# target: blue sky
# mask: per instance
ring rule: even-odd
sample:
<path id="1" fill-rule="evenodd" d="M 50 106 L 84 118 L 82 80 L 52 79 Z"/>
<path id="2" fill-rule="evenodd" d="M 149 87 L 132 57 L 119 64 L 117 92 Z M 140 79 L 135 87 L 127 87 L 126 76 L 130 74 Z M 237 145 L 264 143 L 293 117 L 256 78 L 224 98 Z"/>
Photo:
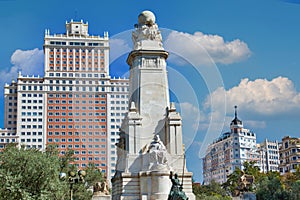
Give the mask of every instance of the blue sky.
<path id="1" fill-rule="evenodd" d="M 201 170 L 199 152 L 205 137 L 209 140 L 220 134 L 220 130 L 228 131 L 228 122 L 233 118 L 233 105 L 239 105 L 239 116 L 244 122 L 245 127 L 256 132 L 259 143 L 266 138 L 273 140 L 279 140 L 285 135 L 300 137 L 299 127 L 300 113 L 300 13 L 300 1 L 294 0 L 243 0 L 232 0 L 224 1 L 220 0 L 184 1 L 133 0 L 89 1 L 74 1 L 0 0 L 0 19 L 1 23 L 0 40 L 0 74 L 2 78 L 0 87 L 15 76 L 18 69 L 22 69 L 23 74 L 42 74 L 43 70 L 42 51 L 44 31 L 48 27 L 51 33 L 65 33 L 65 20 L 76 19 L 82 19 L 89 22 L 89 33 L 95 35 L 103 35 L 103 31 L 108 31 L 112 39 L 123 39 L 130 47 L 130 30 L 136 22 L 138 14 L 144 10 L 150 10 L 155 13 L 159 27 L 164 28 L 163 33 L 167 33 L 165 38 L 165 48 L 171 51 L 169 61 L 169 77 L 171 90 L 184 119 L 184 132 L 186 145 L 188 166 L 194 173 L 196 180 L 201 181 Z M 112 62 L 111 69 L 111 75 L 123 75 L 129 67 L 125 64 L 126 54 Z M 3 89 L 0 93 L 0 109 L 3 110 Z M 0 117 L 0 125 L 3 124 L 3 111 Z M 211 59 L 209 63 L 204 63 L 205 57 Z M 125 47 L 119 44 L 120 49 Z M 215 120 L 210 121 L 211 117 Z"/>

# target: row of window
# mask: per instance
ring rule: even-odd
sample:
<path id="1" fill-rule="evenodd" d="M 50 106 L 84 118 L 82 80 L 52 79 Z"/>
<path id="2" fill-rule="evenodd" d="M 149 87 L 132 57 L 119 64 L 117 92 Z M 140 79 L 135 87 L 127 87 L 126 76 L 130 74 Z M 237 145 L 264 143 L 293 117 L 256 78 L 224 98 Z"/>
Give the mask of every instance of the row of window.
<path id="1" fill-rule="evenodd" d="M 127 110 L 129 108 L 127 107 L 111 107 L 111 110 Z"/>
<path id="2" fill-rule="evenodd" d="M 106 95 L 104 94 L 101 95 L 97 94 L 49 94 L 48 97 L 51 98 L 55 97 L 58 98 L 65 98 L 67 97 L 71 98 L 75 97 L 78 98 L 82 97 L 83 98 L 97 98 L 102 97 L 100 98 L 105 98 Z"/>
<path id="3" fill-rule="evenodd" d="M 12 141 L 12 143 L 16 142 L 16 139 L 14 138 L 9 139 L 7 138 L 8 139 L 1 138 L 0 141 L 1 143 L 5 143 L 3 142 L 7 143 L 11 143 Z"/>
<path id="4" fill-rule="evenodd" d="M 85 78 L 89 77 L 88 78 L 96 77 L 94 78 L 105 77 L 105 74 L 91 73 L 85 74 L 87 73 L 62 73 L 56 72 L 58 73 L 49 73 L 49 76 L 52 77 L 62 77 L 60 76 L 65 77 L 76 77 L 80 78 L 79 77 Z"/>
<path id="5" fill-rule="evenodd" d="M 21 125 L 22 130 L 23 129 L 27 128 L 25 129 L 32 129 L 30 128 L 35 129 L 41 129 L 44 127 L 41 125 Z"/>
<path id="6" fill-rule="evenodd" d="M 84 168 L 91 165 L 83 163 L 81 164 L 75 164 L 78 169 L 81 165 L 82 168 Z M 99 167 L 101 165 L 99 163 L 95 163 L 95 167 Z M 102 169 L 102 173 L 106 173 L 106 170 L 104 169 Z"/>
<path id="7" fill-rule="evenodd" d="M 89 58 L 87 59 L 92 60 L 92 56 L 87 56 L 87 57 L 84 55 L 82 55 L 81 58 L 84 59 Z M 57 53 L 56 58 L 61 58 L 60 54 L 58 54 Z M 99 57 L 102 59 L 104 59 L 104 55 L 102 53 L 102 56 Z M 52 54 L 51 53 L 50 58 L 54 58 L 54 55 Z M 73 55 L 71 54 L 70 53 L 69 58 L 73 58 Z M 67 55 L 64 55 L 61 57 L 66 58 L 67 58 Z M 75 58 L 80 58 L 80 56 L 78 55 L 76 55 Z M 94 58 L 98 58 L 97 54 L 95 54 Z"/>
<path id="8" fill-rule="evenodd" d="M 74 122 L 72 121 L 79 122 L 80 120 L 80 119 L 76 120 L 74 119 L 73 121 L 73 118 L 67 118 L 69 119 L 64 118 L 58 119 L 60 118 L 54 118 L 56 119 L 50 118 L 49 117 L 48 122 L 68 122 L 66 121 L 70 122 Z M 105 118 L 99 119 L 88 119 L 85 118 L 81 119 L 82 122 L 88 122 L 86 121 L 90 122 L 94 122 L 92 121 L 99 122 L 106 122 L 106 119 Z"/>
<path id="9" fill-rule="evenodd" d="M 35 110 L 39 109 L 40 110 L 44 108 L 41 106 L 23 106 L 20 108 L 25 109 L 31 110 L 31 109 Z"/>
<path id="10" fill-rule="evenodd" d="M 93 155 L 100 155 L 98 154 L 106 155 L 106 151 L 105 150 L 99 151 L 95 150 L 97 151 L 88 151 L 88 152 L 84 150 L 80 152 L 81 151 L 76 150 L 78 151 L 74 151 L 74 154 L 79 155 L 79 154 L 86 155 L 88 154 Z M 66 144 L 62 144 L 58 147 L 62 149 L 68 148 L 69 149 L 73 149 L 73 145 L 72 144 L 64 145 Z"/>
<path id="11" fill-rule="evenodd" d="M 103 87 L 96 87 L 98 86 L 91 87 L 85 86 L 87 87 L 74 87 L 75 91 L 86 92 L 84 91 L 93 92 L 97 92 L 101 91 L 104 92 L 105 90 L 105 88 Z M 49 90 L 52 91 L 73 91 L 73 87 L 69 86 L 69 87 L 64 86 L 60 87 L 59 86 L 53 87 L 54 86 L 49 86 Z"/>
<path id="12" fill-rule="evenodd" d="M 48 138 L 48 142 L 50 143 L 54 142 L 55 143 L 63 142 L 61 143 L 69 142 L 67 143 L 72 142 L 72 140 L 70 137 L 69 139 L 63 138 Z M 104 144 L 101 145 L 97 144 L 95 145 L 88 145 L 89 146 L 91 146 L 91 148 L 106 148 L 106 145 Z M 74 148 L 87 148 L 87 145 L 85 145 L 87 144 L 78 145 L 80 144 L 76 144 L 75 143 Z M 92 140 L 91 138 L 88 140 Z M 88 142 L 92 142 L 94 141 L 90 141 Z M 75 140 L 74 142 L 76 142 Z M 97 142 L 99 142 L 98 140 Z"/>
<path id="13" fill-rule="evenodd" d="M 77 136 L 81 135 L 84 136 L 88 135 L 90 136 L 94 136 L 92 135 L 98 136 L 100 135 L 105 136 L 106 134 L 106 132 L 87 132 L 89 133 L 85 132 L 74 132 L 74 133 L 70 131 L 70 132 L 67 133 L 70 136 L 74 135 Z M 66 135 L 66 132 L 48 132 L 49 137 L 50 136 L 54 135 L 58 136 L 60 135 L 64 136 Z M 86 140 L 86 138 L 82 138 L 82 141 L 85 142 Z M 104 140 L 105 142 L 105 138 L 103 138 Z"/>
<path id="14" fill-rule="evenodd" d="M 8 118 L 11 118 L 9 119 L 13 118 L 17 118 L 17 115 L 8 115 Z M 11 124 L 11 121 L 8 121 L 9 124 Z"/>
<path id="15" fill-rule="evenodd" d="M 43 103 L 43 100 L 30 100 L 32 99 L 24 100 L 23 98 L 22 103 L 36 103 L 34 104 L 39 103 Z"/>
<path id="16" fill-rule="evenodd" d="M 77 106 L 75 107 L 74 108 L 76 110 L 100 110 L 100 107 L 98 106 L 93 107 L 91 106 L 87 107 L 83 106 L 81 107 Z M 65 106 L 48 106 L 48 110 L 61 110 L 59 109 L 63 110 L 65 110 L 68 108 Z M 101 116 L 105 116 L 105 113 L 101 113 Z M 72 108 L 71 111 L 73 108 L 73 106 Z"/>
<path id="17" fill-rule="evenodd" d="M 111 119 L 111 122 L 121 122 L 122 119 Z"/>
<path id="18" fill-rule="evenodd" d="M 9 94 L 13 94 L 17 93 L 17 90 L 15 89 L 9 89 Z"/>
<path id="19" fill-rule="evenodd" d="M 22 112 L 21 115 L 24 116 L 43 116 L 43 113 L 41 112 Z"/>
<path id="20" fill-rule="evenodd" d="M 21 139 L 21 142 L 42 142 L 42 139 L 38 139 L 34 138 L 30 139 L 32 138 L 28 138 L 26 139 Z"/>
<path id="21" fill-rule="evenodd" d="M 127 113 L 122 113 L 116 112 L 118 113 L 111 113 L 111 116 L 125 116 L 126 114 Z"/>
<path id="22" fill-rule="evenodd" d="M 96 126 L 91 125 L 85 126 L 87 125 L 78 126 L 80 125 L 67 125 L 69 126 L 63 125 L 48 125 L 48 128 L 51 129 L 61 129 L 59 128 L 63 129 L 67 129 L 65 128 L 72 129 L 74 127 L 76 129 L 88 129 L 86 128 L 91 129 L 100 129 L 98 128 L 104 129 L 107 127 L 104 125 L 98 126 L 100 125 L 94 125 Z M 26 125 L 29 126 L 31 125 Z"/>
<path id="23" fill-rule="evenodd" d="M 22 90 L 24 91 L 27 90 L 32 91 L 30 90 L 38 91 L 36 90 L 43 91 L 43 86 L 30 86 L 32 85 L 24 86 L 26 85 L 22 86 Z"/>
<path id="24" fill-rule="evenodd" d="M 74 61 L 69 61 L 68 64 L 73 65 L 73 64 L 78 65 L 81 63 L 82 65 L 86 66 L 86 63 L 87 62 L 81 62 L 77 61 L 73 62 Z M 58 60 L 57 59 L 56 64 L 62 64 L 66 65 L 67 63 L 67 61 L 62 61 L 62 62 Z M 97 65 L 98 65 L 98 61 L 96 60 L 92 63 L 93 62 L 89 62 L 87 63 L 90 67 L 92 64 Z M 104 66 L 104 61 L 102 61 L 100 62 L 101 66 Z M 50 60 L 50 64 L 54 64 L 54 61 Z M 93 69 L 89 70 L 89 71 L 93 71 L 91 70 Z"/>
<path id="25" fill-rule="evenodd" d="M 94 66 L 94 71 L 91 67 L 91 66 L 90 64 L 88 68 L 87 68 L 84 66 L 81 67 L 81 70 L 78 65 L 75 66 L 75 70 L 76 72 L 79 71 L 100 72 L 105 72 L 105 69 L 103 64 L 99 69 L 98 66 Z M 52 63 L 49 68 L 49 71 L 73 71 L 73 65 L 69 65 L 68 67 L 66 66 L 62 66 L 62 68 L 57 64 L 55 68 L 54 67 Z"/>
<path id="26" fill-rule="evenodd" d="M 23 136 L 28 135 L 35 135 L 33 136 L 40 135 L 41 137 L 42 133 L 43 132 L 21 132 L 22 137 Z"/>
<path id="27" fill-rule="evenodd" d="M 17 96 L 12 97 L 14 96 L 9 96 L 9 98 L 7 99 L 12 100 L 17 100 Z"/>
<path id="28" fill-rule="evenodd" d="M 14 112 L 12 111 L 16 112 L 17 112 L 17 111 L 16 107 L 15 109 L 10 108 L 9 107 L 8 112 Z"/>
<path id="29" fill-rule="evenodd" d="M 111 95 L 111 98 L 124 98 L 128 99 L 128 95 Z"/>
<path id="30" fill-rule="evenodd" d="M 128 104 L 128 101 L 111 101 L 111 104 Z"/>
<path id="31" fill-rule="evenodd" d="M 90 113 L 83 112 L 79 113 L 79 112 L 74 113 L 72 112 L 68 112 L 68 116 L 100 116 L 100 113 L 98 112 L 92 113 L 94 112 L 88 112 Z M 65 112 L 58 112 L 52 113 L 54 112 L 48 112 L 48 116 L 67 116 L 67 113 Z M 27 116 L 30 116 L 31 116 L 30 113 L 31 112 L 27 112 Z M 24 115 L 23 115 L 23 111 L 22 113 L 22 117 L 23 116 L 26 116 L 26 114 Z M 39 115 L 39 116 L 43 116 L 41 115 L 43 114 Z M 103 110 L 105 110 L 104 108 Z"/>
<path id="32" fill-rule="evenodd" d="M 48 142 L 54 142 L 52 141 L 57 142 L 80 142 L 80 138 L 74 138 L 76 139 L 68 138 L 69 139 L 63 138 L 54 138 L 53 141 L 51 137 L 50 139 L 49 137 Z M 103 137 L 101 140 L 98 138 L 88 138 L 88 142 L 104 142 L 106 141 Z M 83 142 L 87 142 L 86 139 L 87 138 L 82 138 L 81 141 Z M 86 145 L 84 144 L 83 143 L 82 148 L 86 148 Z M 102 148 L 105 148 L 105 145 L 101 145 Z M 76 146 L 76 148 L 79 148 L 79 146 Z"/>
<path id="33" fill-rule="evenodd" d="M 92 160 L 99 161 L 100 159 L 100 157 L 91 157 L 85 158 L 87 157 L 81 157 L 81 159 L 79 159 L 78 157 L 74 159 L 77 161 L 80 160 L 84 161 L 88 160 L 89 161 L 94 161 Z M 102 159 L 104 162 L 105 158 L 106 157 L 101 157 L 101 161 Z M 62 154 L 64 154 L 63 152 Z"/>
<path id="34" fill-rule="evenodd" d="M 43 80 L 42 79 L 36 80 L 28 79 L 30 80 L 22 79 L 18 81 L 22 82 L 20 83 L 33 83 L 38 84 L 39 83 L 43 83 Z"/>
<path id="35" fill-rule="evenodd" d="M 23 92 L 22 97 L 43 97 L 43 94 L 39 93 L 41 94 L 37 94 L 35 93 L 36 94 L 28 93 L 29 94 L 24 93 Z"/>
<path id="36" fill-rule="evenodd" d="M 74 84 L 72 83 L 79 84 L 84 84 L 93 85 L 91 84 L 96 85 L 100 84 L 104 85 L 105 83 L 105 81 L 90 81 L 80 80 L 82 81 L 76 80 L 77 81 L 69 80 L 49 80 L 50 85 L 51 84 L 55 83 L 56 84 Z"/>
<path id="37" fill-rule="evenodd" d="M 32 148 L 37 149 L 35 148 L 42 149 L 42 145 L 26 145 L 26 147 L 27 149 Z"/>
<path id="38" fill-rule="evenodd" d="M 104 104 L 107 102 L 105 101 L 101 100 L 103 101 L 95 100 L 96 101 L 90 100 L 80 100 L 82 101 L 78 100 L 75 101 L 71 100 L 48 100 L 48 104 L 73 104 L 73 102 L 76 104 Z M 105 107 L 104 108 L 105 110 Z"/>
<path id="39" fill-rule="evenodd" d="M 74 42 L 58 41 L 50 41 L 50 44 L 53 45 L 61 45 L 66 46 L 64 45 L 77 46 L 93 46 L 91 47 L 100 46 L 104 46 L 104 43 L 97 43 L 93 42 L 95 43 L 78 42 Z M 68 49 L 70 53 L 71 52 L 74 51 L 79 52 L 79 50 L 77 49 Z M 65 52 L 68 50 L 66 49 L 62 49 L 63 52 Z M 50 53 L 51 52 L 55 51 L 52 49 L 50 49 Z M 56 50 L 58 52 L 61 50 L 57 49 Z M 85 50 L 90 52 L 92 50 Z"/>
<path id="40" fill-rule="evenodd" d="M 23 122 L 27 122 L 25 121 L 30 122 L 41 122 L 44 120 L 41 118 L 22 118 L 21 121 Z"/>

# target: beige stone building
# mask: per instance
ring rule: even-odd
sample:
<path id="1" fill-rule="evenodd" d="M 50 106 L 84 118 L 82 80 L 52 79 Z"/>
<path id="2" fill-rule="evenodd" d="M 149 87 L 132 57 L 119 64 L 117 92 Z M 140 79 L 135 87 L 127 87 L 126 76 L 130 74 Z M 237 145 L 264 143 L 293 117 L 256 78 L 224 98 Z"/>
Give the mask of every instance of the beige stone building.
<path id="1" fill-rule="evenodd" d="M 280 158 L 279 170 L 281 174 L 284 174 L 288 172 L 295 172 L 298 166 L 299 168 L 300 164 L 300 138 L 295 138 L 288 136 L 284 137 L 283 136 L 282 141 L 279 150 L 279 160 Z"/>

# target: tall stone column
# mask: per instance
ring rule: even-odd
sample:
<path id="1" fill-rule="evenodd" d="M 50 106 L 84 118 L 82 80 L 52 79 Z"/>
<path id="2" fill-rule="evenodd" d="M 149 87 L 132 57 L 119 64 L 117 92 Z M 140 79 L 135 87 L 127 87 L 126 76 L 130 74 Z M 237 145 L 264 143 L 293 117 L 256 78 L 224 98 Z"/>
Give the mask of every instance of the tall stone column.
<path id="1" fill-rule="evenodd" d="M 127 115 L 124 119 L 120 131 L 120 140 L 118 143 L 118 159 L 116 169 L 116 174 L 112 180 L 114 200 L 125 199 L 131 200 L 132 199 L 163 200 L 167 199 L 172 184 L 169 177 L 170 171 L 176 172 L 183 181 L 183 188 L 190 200 L 196 199 L 192 193 L 192 173 L 188 172 L 185 165 L 184 156 L 184 150 L 182 140 L 182 120 L 173 103 L 170 105 L 168 81 L 166 66 L 166 60 L 169 54 L 163 48 L 161 34 L 155 21 L 155 17 L 153 13 L 149 11 L 144 11 L 138 16 L 138 21 L 132 34 L 134 48 L 128 56 L 127 62 L 130 67 L 130 88 L 129 111 Z"/>

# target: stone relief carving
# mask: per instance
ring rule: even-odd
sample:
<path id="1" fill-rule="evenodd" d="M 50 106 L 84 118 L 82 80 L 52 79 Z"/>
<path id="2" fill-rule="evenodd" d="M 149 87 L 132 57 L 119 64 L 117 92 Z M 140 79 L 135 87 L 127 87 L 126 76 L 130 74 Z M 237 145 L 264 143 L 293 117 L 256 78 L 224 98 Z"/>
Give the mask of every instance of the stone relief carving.
<path id="1" fill-rule="evenodd" d="M 96 182 L 93 187 L 93 195 L 99 196 L 100 195 L 108 195 L 110 194 L 107 180 L 106 180 L 102 182 Z"/>

